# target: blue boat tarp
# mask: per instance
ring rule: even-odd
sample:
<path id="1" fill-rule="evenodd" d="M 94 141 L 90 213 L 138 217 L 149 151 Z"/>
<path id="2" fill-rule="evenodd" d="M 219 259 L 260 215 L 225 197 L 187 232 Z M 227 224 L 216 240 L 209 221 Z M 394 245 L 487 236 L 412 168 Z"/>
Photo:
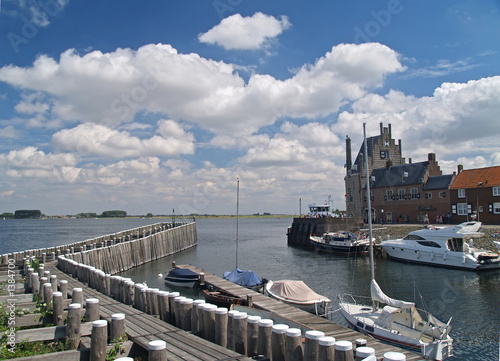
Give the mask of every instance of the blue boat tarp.
<path id="1" fill-rule="evenodd" d="M 262 284 L 262 280 L 251 270 L 244 271 L 236 267 L 232 272 L 224 272 L 224 279 L 245 287 L 253 287 Z"/>
<path id="2" fill-rule="evenodd" d="M 174 276 L 179 278 L 194 279 L 198 279 L 199 277 L 200 276 L 196 273 L 188 269 L 179 268 L 175 268 L 175 269 L 170 270 L 168 276 Z"/>

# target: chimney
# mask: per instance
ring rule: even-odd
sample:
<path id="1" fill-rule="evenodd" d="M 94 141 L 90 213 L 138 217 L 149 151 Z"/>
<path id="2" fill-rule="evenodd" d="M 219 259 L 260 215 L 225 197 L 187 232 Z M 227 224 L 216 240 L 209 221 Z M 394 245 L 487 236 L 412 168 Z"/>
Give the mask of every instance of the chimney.
<path id="1" fill-rule="evenodd" d="M 392 135 L 391 124 L 390 123 L 388 124 L 389 138 L 392 139 Z"/>
<path id="2" fill-rule="evenodd" d="M 389 170 L 392 165 L 392 159 L 391 161 L 390 159 L 386 161 L 386 170 Z"/>
<path id="3" fill-rule="evenodd" d="M 351 140 L 349 136 L 346 136 L 346 166 L 347 172 L 351 171 L 352 162 L 351 147 Z"/>
<path id="4" fill-rule="evenodd" d="M 411 164 L 412 164 L 412 160 L 411 156 L 408 160 L 408 163 Z"/>
<path id="5" fill-rule="evenodd" d="M 463 170 L 463 165 L 459 164 L 457 168 L 457 174 L 460 174 Z"/>
<path id="6" fill-rule="evenodd" d="M 428 161 L 431 162 L 435 162 L 436 157 L 435 154 L 436 153 L 428 153 Z"/>
<path id="7" fill-rule="evenodd" d="M 382 137 L 383 133 L 383 124 L 384 123 L 380 122 L 380 134 Z"/>

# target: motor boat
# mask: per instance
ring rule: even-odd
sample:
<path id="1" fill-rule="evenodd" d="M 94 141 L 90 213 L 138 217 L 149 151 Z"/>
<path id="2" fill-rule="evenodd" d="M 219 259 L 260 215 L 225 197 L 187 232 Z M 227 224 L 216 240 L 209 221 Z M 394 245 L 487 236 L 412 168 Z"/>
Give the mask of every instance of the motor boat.
<path id="1" fill-rule="evenodd" d="M 480 237 L 485 234 L 479 232 L 481 228 L 482 222 L 465 222 L 454 226 L 442 227 L 428 226 L 423 229 L 411 232 L 402 239 L 382 241 L 380 245 L 387 254 L 392 258 L 403 261 L 446 267 L 474 270 L 495 269 L 500 268 L 500 258 L 498 254 L 487 250 L 475 248 L 473 245 L 473 237 Z"/>
<path id="2" fill-rule="evenodd" d="M 265 293 L 270 297 L 296 307 L 312 313 L 319 316 L 325 316 L 328 310 L 328 306 L 332 301 L 328 298 L 316 293 L 306 285 L 303 281 L 293 280 L 282 280 L 280 281 L 267 281 L 265 288 Z"/>
<path id="3" fill-rule="evenodd" d="M 368 253 L 369 244 L 369 240 L 361 235 L 357 236 L 350 232 L 344 232 L 341 231 L 337 232 L 330 232 L 324 233 L 322 237 L 310 235 L 310 241 L 316 250 L 333 253 L 352 254 L 364 254 Z"/>
<path id="4" fill-rule="evenodd" d="M 236 267 L 233 271 L 229 272 L 229 271 L 223 273 L 223 278 L 229 281 L 244 287 L 248 288 L 257 292 L 261 291 L 263 285 L 263 281 L 254 271 L 248 270 L 244 271 Z"/>
<path id="5" fill-rule="evenodd" d="M 191 270 L 182 268 L 172 268 L 168 273 L 165 278 L 165 283 L 172 286 L 189 288 L 193 288 L 199 281 L 199 275 Z"/>

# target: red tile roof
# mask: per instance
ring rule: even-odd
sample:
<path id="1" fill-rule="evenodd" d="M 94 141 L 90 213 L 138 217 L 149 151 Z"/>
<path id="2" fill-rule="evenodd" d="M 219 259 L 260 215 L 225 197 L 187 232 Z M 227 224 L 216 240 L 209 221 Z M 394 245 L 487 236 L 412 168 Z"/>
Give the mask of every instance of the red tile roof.
<path id="1" fill-rule="evenodd" d="M 500 186 L 500 166 L 495 166 L 493 167 L 489 167 L 476 169 L 464 170 L 456 176 L 455 180 L 450 187 L 450 189 L 461 189 L 474 188 L 489 187 Z M 482 182 L 482 185 L 479 184 Z"/>

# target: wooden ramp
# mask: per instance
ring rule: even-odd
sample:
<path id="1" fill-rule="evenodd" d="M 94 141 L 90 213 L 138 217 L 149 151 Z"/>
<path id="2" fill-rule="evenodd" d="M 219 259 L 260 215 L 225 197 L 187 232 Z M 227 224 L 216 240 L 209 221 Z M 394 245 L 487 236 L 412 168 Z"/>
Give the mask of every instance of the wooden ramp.
<path id="1" fill-rule="evenodd" d="M 178 268 L 186 268 L 198 273 L 204 273 L 206 283 L 222 289 L 233 295 L 241 298 L 245 300 L 248 295 L 252 295 L 253 305 L 256 308 L 271 312 L 302 324 L 315 330 L 324 332 L 326 336 L 331 336 L 338 340 L 347 340 L 354 343 L 356 339 L 362 338 L 367 339 L 367 346 L 375 349 L 377 358 L 381 358 L 385 352 L 391 351 L 405 353 L 407 361 L 419 360 L 423 360 L 422 356 L 407 350 L 380 342 L 376 340 L 351 329 L 337 324 L 324 318 L 319 317 L 307 312 L 268 297 L 262 294 L 248 289 L 231 282 L 191 265 L 177 265 Z"/>
<path id="2" fill-rule="evenodd" d="M 54 263 L 50 264 L 45 264 L 45 269 L 50 271 L 52 275 L 57 275 L 58 280 L 68 280 L 68 296 L 71 296 L 73 288 L 82 288 L 84 300 L 91 298 L 99 298 L 100 317 L 111 322 L 111 315 L 117 313 L 121 313 L 125 314 L 126 327 L 126 333 L 130 340 L 147 350 L 149 342 L 155 340 L 164 340 L 167 344 L 167 360 L 172 361 L 203 361 L 226 360 L 234 360 L 251 361 L 251 359 L 240 354 L 205 340 L 190 333 L 175 327 L 165 322 L 154 316 L 145 313 L 130 306 L 117 301 L 89 287 L 56 268 Z"/>

